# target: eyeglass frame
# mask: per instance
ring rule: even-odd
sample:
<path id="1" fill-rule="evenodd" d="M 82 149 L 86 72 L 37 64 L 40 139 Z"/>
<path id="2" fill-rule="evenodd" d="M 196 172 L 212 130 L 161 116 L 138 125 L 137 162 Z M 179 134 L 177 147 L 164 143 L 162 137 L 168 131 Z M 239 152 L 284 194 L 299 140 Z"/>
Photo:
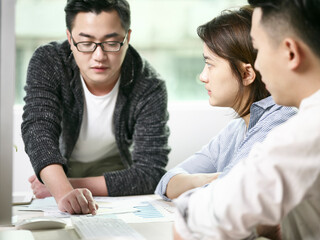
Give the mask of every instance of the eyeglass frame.
<path id="1" fill-rule="evenodd" d="M 128 32 L 127 32 L 122 42 L 116 41 L 107 41 L 98 43 L 91 41 L 87 41 L 75 42 L 74 38 L 73 38 L 72 34 L 70 34 L 73 44 L 79 52 L 89 53 L 93 53 L 97 48 L 99 46 L 100 46 L 102 51 L 105 52 L 119 52 L 127 39 Z M 80 51 L 78 48 L 78 44 L 80 44 L 81 43 L 92 43 L 96 45 L 92 51 Z M 119 49 L 115 51 L 105 51 L 104 47 L 103 46 L 104 43 L 119 43 L 120 45 Z"/>

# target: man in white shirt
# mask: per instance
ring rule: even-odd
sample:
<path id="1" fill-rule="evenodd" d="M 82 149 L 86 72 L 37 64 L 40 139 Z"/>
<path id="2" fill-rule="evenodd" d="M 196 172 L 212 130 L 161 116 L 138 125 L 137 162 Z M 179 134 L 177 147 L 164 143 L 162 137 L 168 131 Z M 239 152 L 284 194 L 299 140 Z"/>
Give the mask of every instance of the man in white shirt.
<path id="1" fill-rule="evenodd" d="M 228 175 L 199 190 L 186 193 L 176 200 L 177 210 L 174 234 L 175 239 L 242 239 L 251 235 L 259 224 L 268 225 L 276 225 L 281 223 L 282 239 L 320 239 L 320 99 L 320 0 L 249 0 L 250 4 L 255 8 L 253 16 L 251 34 L 254 46 L 258 52 L 255 67 L 260 71 L 262 78 L 277 104 L 288 106 L 294 106 L 299 108 L 299 113 L 284 124 L 274 129 L 267 137 L 263 143 L 259 143 L 254 146 L 247 159 L 242 161 L 230 171 Z"/>

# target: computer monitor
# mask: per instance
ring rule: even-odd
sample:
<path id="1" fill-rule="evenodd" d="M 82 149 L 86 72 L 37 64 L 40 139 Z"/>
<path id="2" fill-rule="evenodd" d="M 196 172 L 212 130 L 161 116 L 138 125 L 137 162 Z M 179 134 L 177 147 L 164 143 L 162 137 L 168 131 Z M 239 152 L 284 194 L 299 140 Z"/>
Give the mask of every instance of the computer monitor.
<path id="1" fill-rule="evenodd" d="M 16 1 L 8 0 L 0 0 L 0 80 L 0 225 L 11 225 L 12 207 L 11 203 L 12 199 L 12 170 L 13 144 L 13 110 L 15 86 L 15 13 L 14 9 Z"/>

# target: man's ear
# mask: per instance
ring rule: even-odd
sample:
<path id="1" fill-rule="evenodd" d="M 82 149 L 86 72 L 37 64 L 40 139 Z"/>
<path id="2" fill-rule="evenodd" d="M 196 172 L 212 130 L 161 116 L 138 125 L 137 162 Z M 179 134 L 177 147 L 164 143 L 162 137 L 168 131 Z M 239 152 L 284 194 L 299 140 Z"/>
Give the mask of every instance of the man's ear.
<path id="1" fill-rule="evenodd" d="M 71 47 L 72 42 L 71 41 L 71 34 L 67 28 L 66 32 L 68 41 Z"/>
<path id="2" fill-rule="evenodd" d="M 300 66 L 302 58 L 302 53 L 301 48 L 298 42 L 291 38 L 287 38 L 283 40 L 285 51 L 285 57 L 287 60 L 288 66 L 291 70 L 295 70 Z"/>
<path id="3" fill-rule="evenodd" d="M 127 43 L 129 44 L 132 31 L 133 30 L 129 29 L 127 35 L 128 33 L 127 38 Z"/>
<path id="4" fill-rule="evenodd" d="M 244 63 L 242 65 L 242 81 L 244 86 L 248 86 L 253 83 L 256 77 L 256 74 L 251 64 L 247 63 L 248 64 Z"/>

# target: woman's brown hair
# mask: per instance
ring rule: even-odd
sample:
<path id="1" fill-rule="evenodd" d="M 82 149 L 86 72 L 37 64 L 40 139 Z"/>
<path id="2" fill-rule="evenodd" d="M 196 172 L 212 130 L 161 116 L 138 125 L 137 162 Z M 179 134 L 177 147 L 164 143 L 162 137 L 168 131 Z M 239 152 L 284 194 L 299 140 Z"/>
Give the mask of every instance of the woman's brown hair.
<path id="1" fill-rule="evenodd" d="M 269 96 L 270 95 L 261 79 L 261 76 L 255 69 L 256 77 L 253 83 L 249 85 L 250 91 L 249 97 L 244 105 L 242 102 L 245 87 L 242 82 L 242 74 L 241 63 L 249 63 L 253 68 L 257 53 L 253 48 L 250 35 L 251 21 L 253 10 L 250 6 L 245 6 L 237 10 L 226 10 L 222 12 L 220 16 L 217 17 L 205 24 L 198 27 L 197 32 L 199 36 L 213 53 L 229 62 L 232 71 L 239 83 L 239 90 L 233 106 L 238 113 L 240 117 L 242 117 L 250 113 L 250 107 L 253 103 Z"/>

